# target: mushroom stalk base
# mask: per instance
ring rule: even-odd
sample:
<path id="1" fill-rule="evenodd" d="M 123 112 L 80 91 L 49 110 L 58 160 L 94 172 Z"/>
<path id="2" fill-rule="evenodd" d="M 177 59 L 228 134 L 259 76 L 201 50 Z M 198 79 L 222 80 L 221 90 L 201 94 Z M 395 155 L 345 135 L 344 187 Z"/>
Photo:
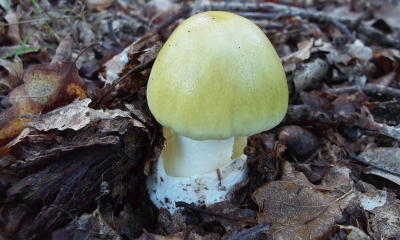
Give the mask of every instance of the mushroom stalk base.
<path id="1" fill-rule="evenodd" d="M 164 130 L 164 135 L 167 140 L 167 146 L 162 153 L 147 179 L 147 185 L 150 197 L 157 207 L 163 207 L 167 209 L 172 213 L 176 210 L 175 201 L 182 201 L 199 205 L 208 205 L 230 199 L 233 193 L 233 189 L 235 184 L 247 178 L 247 156 L 241 153 L 246 143 L 246 138 L 239 139 L 235 138 L 219 141 L 194 141 L 178 135 Z M 164 168 L 167 162 L 171 165 L 170 161 L 176 161 L 180 163 L 175 165 L 181 167 L 189 162 L 196 162 L 190 170 L 190 166 L 184 168 L 188 172 L 192 172 L 198 170 L 199 173 L 193 174 L 189 176 L 170 176 L 177 171 L 171 169 L 170 167 Z M 216 158 L 212 160 L 223 164 L 212 170 L 206 172 L 200 167 L 201 163 L 205 164 L 209 164 L 210 158 Z M 209 145 L 208 152 L 205 153 L 204 144 Z M 179 154 L 172 154 L 175 158 L 171 157 L 171 153 L 179 152 Z M 170 159 L 166 161 L 167 156 Z M 169 171 L 169 174 L 165 173 Z"/>
<path id="2" fill-rule="evenodd" d="M 154 165 L 153 174 L 148 176 L 147 181 L 147 186 L 149 190 L 149 194 L 151 199 L 155 204 L 159 208 L 163 207 L 169 210 L 172 214 L 177 209 L 175 206 L 175 201 L 183 201 L 189 203 L 194 203 L 197 205 L 201 205 L 205 204 L 207 206 L 217 202 L 228 200 L 232 197 L 234 185 L 237 183 L 246 179 L 248 170 L 246 161 L 248 156 L 243 155 L 232 161 L 225 166 L 219 169 L 221 181 L 219 181 L 217 171 L 206 174 L 196 174 L 190 177 L 173 177 L 166 175 L 162 162 L 159 158 L 158 162 Z"/>

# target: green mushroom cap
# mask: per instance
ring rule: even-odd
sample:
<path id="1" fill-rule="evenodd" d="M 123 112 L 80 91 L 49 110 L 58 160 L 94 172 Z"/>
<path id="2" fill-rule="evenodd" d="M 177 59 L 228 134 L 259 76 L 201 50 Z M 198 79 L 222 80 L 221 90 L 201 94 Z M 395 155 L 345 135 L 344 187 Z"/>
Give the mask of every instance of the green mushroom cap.
<path id="1" fill-rule="evenodd" d="M 233 136 L 249 136 L 270 129 L 279 124 L 286 113 L 288 102 L 288 89 L 285 74 L 280 59 L 271 43 L 262 31 L 252 22 L 236 14 L 225 12 L 211 11 L 197 14 L 184 21 L 173 33 L 162 48 L 154 64 L 149 79 L 147 91 L 148 104 L 157 121 L 181 135 L 196 140 L 220 140 L 229 138 Z"/>

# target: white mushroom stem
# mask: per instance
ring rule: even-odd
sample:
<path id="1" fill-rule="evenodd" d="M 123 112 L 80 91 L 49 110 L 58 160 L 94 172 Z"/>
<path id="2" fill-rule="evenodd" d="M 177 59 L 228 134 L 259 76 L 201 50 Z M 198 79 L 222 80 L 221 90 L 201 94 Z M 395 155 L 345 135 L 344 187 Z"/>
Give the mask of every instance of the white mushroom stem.
<path id="1" fill-rule="evenodd" d="M 175 201 L 184 201 L 190 203 L 194 202 L 197 205 L 208 205 L 231 198 L 234 185 L 247 177 L 247 171 L 246 156 L 242 153 L 246 143 L 246 137 L 233 137 L 226 140 L 216 140 L 196 141 L 179 135 L 169 129 L 164 129 L 164 136 L 167 140 L 167 146 L 162 152 L 150 175 L 147 180 L 150 197 L 155 204 L 159 207 L 165 207 L 172 213 L 176 210 L 175 205 Z"/>

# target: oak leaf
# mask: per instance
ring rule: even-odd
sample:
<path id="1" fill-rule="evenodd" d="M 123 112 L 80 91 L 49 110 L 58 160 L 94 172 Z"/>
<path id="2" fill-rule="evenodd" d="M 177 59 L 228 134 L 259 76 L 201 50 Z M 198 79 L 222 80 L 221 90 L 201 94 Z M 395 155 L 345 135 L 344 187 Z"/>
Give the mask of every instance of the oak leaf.
<path id="1" fill-rule="evenodd" d="M 31 66 L 25 73 L 23 78 L 24 84 L 19 86 L 12 91 L 8 96 L 9 101 L 13 106 L 0 113 L 0 146 L 6 144 L 20 133 L 26 127 L 22 124 L 29 122 L 29 118 L 20 119 L 21 115 L 26 114 L 35 115 L 47 112 L 60 106 L 66 105 L 78 97 L 81 100 L 86 97 L 86 83 L 79 77 L 75 62 L 67 62 L 59 61 L 54 64 L 44 64 Z"/>

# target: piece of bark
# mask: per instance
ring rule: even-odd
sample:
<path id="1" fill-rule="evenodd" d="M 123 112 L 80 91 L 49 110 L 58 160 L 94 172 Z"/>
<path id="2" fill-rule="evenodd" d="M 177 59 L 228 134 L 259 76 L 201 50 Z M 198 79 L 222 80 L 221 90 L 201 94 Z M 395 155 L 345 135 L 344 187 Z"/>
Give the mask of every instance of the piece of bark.
<path id="1" fill-rule="evenodd" d="M 64 226 L 69 222 L 80 216 L 85 212 L 94 211 L 104 198 L 114 201 L 134 190 L 139 192 L 139 187 L 145 177 L 143 169 L 146 161 L 153 157 L 154 152 L 150 136 L 148 130 L 135 126 L 133 122 L 125 125 L 121 122 L 128 119 L 120 119 L 122 129 L 117 127 L 111 131 L 103 133 L 104 137 L 111 137 L 115 140 L 105 145 L 98 144 L 71 149 L 58 158 L 51 157 L 52 161 L 44 161 L 29 172 L 24 168 L 22 177 L 14 176 L 16 178 L 6 192 L 6 197 L 2 202 L 11 202 L 33 206 L 28 213 L 35 218 L 29 229 L 12 230 L 18 232 L 24 231 L 24 235 L 16 238 L 29 238 L 37 234 L 45 232 L 51 232 Z M 129 175 L 136 177 L 135 185 L 119 190 L 117 195 L 104 193 L 111 193 L 129 179 Z M 75 132 L 71 131 L 70 134 L 75 134 L 76 138 L 84 138 L 85 129 Z M 8 166 L 0 169 L 0 173 L 5 173 Z M 107 183 L 107 192 L 100 187 Z M 15 147 L 7 156 L 21 148 Z M 17 173 L 18 166 L 14 166 L 14 173 Z M 139 199 L 127 199 L 133 203 Z M 25 226 L 23 219 L 20 225 Z M 95 125 L 94 128 L 102 128 Z M 138 234 L 142 233 L 140 228 Z M 118 121 L 113 123 L 118 125 Z M 6 185 L 3 190 L 7 189 Z"/>

